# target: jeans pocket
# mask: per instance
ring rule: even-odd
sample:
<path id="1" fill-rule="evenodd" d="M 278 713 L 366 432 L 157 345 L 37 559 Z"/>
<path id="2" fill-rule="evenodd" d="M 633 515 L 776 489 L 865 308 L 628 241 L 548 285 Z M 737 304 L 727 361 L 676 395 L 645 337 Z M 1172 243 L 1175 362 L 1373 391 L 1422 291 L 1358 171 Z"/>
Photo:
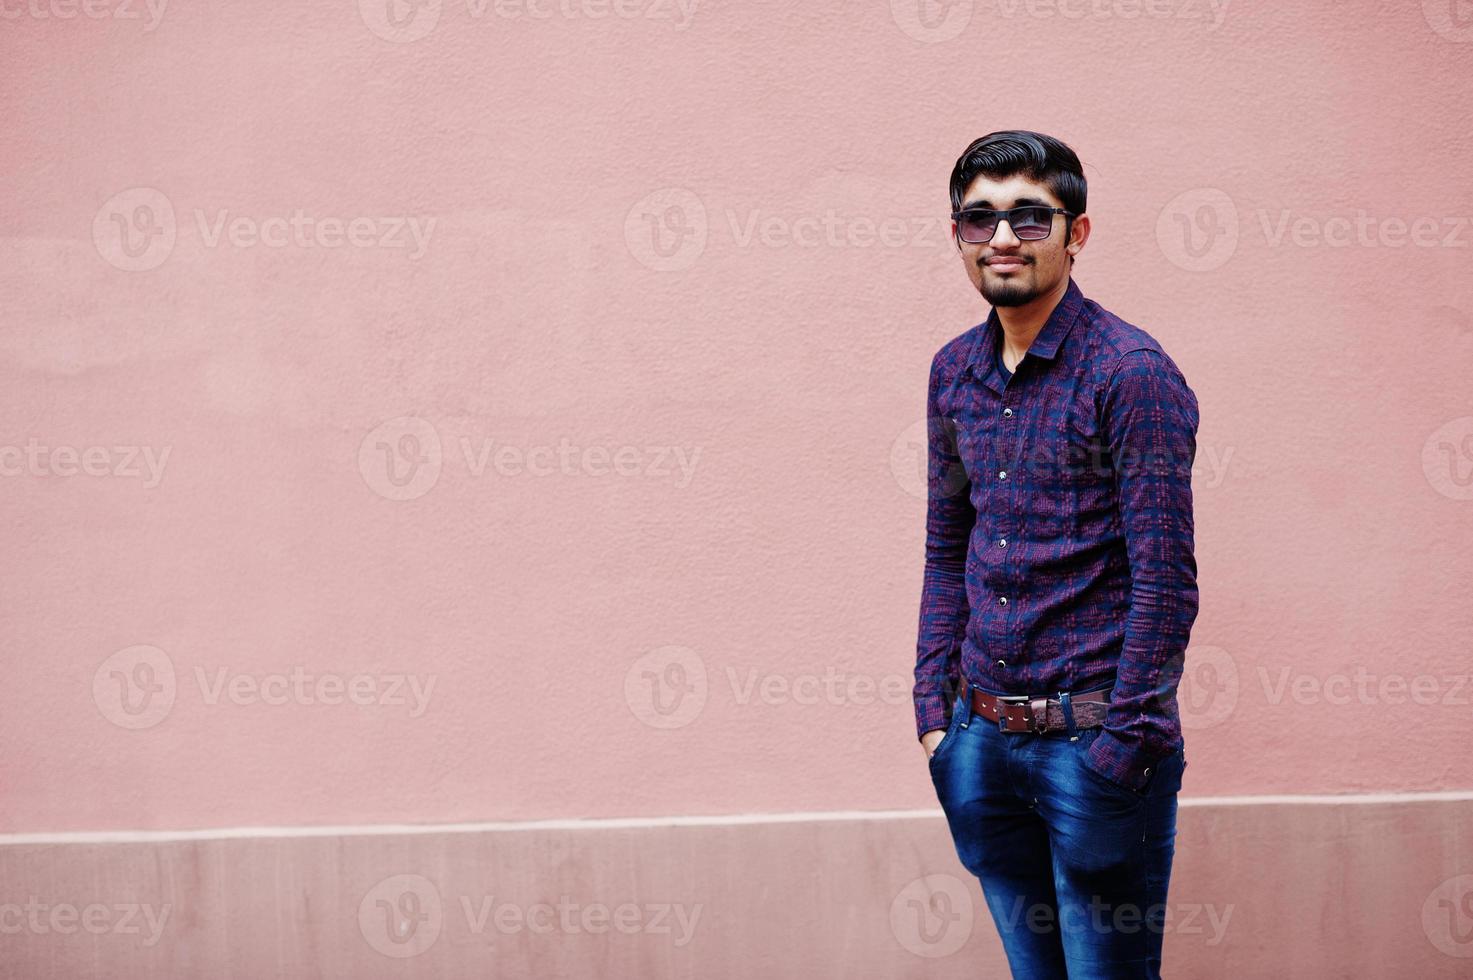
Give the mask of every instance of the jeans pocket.
<path id="1" fill-rule="evenodd" d="M 1141 800 L 1145 798 L 1147 793 L 1141 790 L 1135 790 L 1118 783 L 1092 768 L 1082 756 L 1079 765 L 1085 772 L 1087 778 L 1096 784 L 1117 795 L 1135 800 Z"/>
<path id="2" fill-rule="evenodd" d="M 1187 765 L 1183 749 L 1179 749 L 1157 763 L 1143 792 L 1147 796 L 1163 796 L 1177 793 L 1181 788 L 1184 770 Z"/>
<path id="3" fill-rule="evenodd" d="M 1093 768 L 1089 763 L 1088 757 L 1089 749 L 1100 729 L 1091 729 L 1095 734 L 1074 743 L 1077 749 L 1075 756 L 1078 769 L 1082 770 L 1085 783 L 1096 787 L 1101 791 L 1112 795 L 1118 799 L 1136 803 L 1142 802 L 1147 798 L 1149 789 L 1154 781 L 1154 777 L 1140 790 L 1133 789 L 1117 782 Z"/>
<path id="4" fill-rule="evenodd" d="M 953 706 L 952 714 L 945 734 L 928 759 L 928 764 L 933 766 L 936 762 L 955 742 L 958 734 L 963 728 L 963 723 L 968 720 L 970 705 L 964 705 L 959 697 L 957 701 Z"/>

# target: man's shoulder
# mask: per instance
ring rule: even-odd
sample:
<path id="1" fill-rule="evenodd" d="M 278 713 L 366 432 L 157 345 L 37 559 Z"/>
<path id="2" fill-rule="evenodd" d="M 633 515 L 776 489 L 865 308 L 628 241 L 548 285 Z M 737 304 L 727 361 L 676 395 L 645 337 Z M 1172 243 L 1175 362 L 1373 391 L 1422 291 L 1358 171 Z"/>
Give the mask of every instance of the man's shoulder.
<path id="1" fill-rule="evenodd" d="M 1085 314 L 1095 318 L 1091 328 L 1093 339 L 1090 345 L 1098 396 L 1106 403 L 1118 399 L 1132 400 L 1150 392 L 1151 398 L 1168 397 L 1189 415 L 1194 432 L 1199 418 L 1197 396 L 1188 383 L 1184 373 L 1156 338 L 1146 330 L 1089 302 Z"/>
<path id="2" fill-rule="evenodd" d="M 985 321 L 969 328 L 946 342 L 933 356 L 931 370 L 932 378 L 951 378 L 961 371 L 967 363 L 974 347 L 986 325 Z"/>
<path id="3" fill-rule="evenodd" d="M 1153 365 L 1185 380 L 1184 374 L 1156 337 L 1143 328 L 1105 309 L 1093 301 L 1086 300 L 1084 313 L 1090 322 L 1091 357 L 1102 380 L 1109 380 L 1124 364 L 1149 369 Z"/>
<path id="4" fill-rule="evenodd" d="M 1159 341 L 1145 329 L 1104 308 L 1094 301 L 1086 300 L 1084 313 L 1090 322 L 1090 334 L 1094 341 L 1099 355 L 1113 362 L 1135 350 L 1149 350 L 1164 355 L 1165 351 Z"/>

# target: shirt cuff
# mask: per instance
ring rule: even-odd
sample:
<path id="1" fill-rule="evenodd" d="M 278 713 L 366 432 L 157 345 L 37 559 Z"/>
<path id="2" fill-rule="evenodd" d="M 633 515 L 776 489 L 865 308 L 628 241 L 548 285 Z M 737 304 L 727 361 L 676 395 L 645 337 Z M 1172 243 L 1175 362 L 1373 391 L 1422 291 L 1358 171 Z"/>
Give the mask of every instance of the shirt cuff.
<path id="1" fill-rule="evenodd" d="M 1137 748 L 1106 729 L 1095 738 L 1085 756 L 1085 763 L 1099 775 L 1133 791 L 1139 791 L 1148 783 L 1157 761 L 1146 756 Z"/>
<path id="2" fill-rule="evenodd" d="M 917 698 L 915 702 L 918 739 L 930 731 L 949 728 L 950 713 L 947 699 L 944 695 L 939 694 Z"/>

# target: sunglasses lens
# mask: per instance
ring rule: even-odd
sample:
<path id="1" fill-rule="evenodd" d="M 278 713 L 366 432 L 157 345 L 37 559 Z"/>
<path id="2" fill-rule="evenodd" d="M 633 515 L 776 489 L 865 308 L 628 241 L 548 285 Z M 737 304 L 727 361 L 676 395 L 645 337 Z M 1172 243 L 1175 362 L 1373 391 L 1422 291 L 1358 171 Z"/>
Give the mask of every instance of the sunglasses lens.
<path id="1" fill-rule="evenodd" d="M 1010 224 L 1014 233 L 1020 240 L 1040 240 L 1048 237 L 1052 222 L 1052 212 L 1044 208 L 1025 208 L 1015 212 L 1014 219 Z"/>
<path id="2" fill-rule="evenodd" d="M 958 221 L 958 232 L 962 241 L 970 243 L 982 243 L 990 240 L 998 224 L 996 214 L 965 213 Z"/>

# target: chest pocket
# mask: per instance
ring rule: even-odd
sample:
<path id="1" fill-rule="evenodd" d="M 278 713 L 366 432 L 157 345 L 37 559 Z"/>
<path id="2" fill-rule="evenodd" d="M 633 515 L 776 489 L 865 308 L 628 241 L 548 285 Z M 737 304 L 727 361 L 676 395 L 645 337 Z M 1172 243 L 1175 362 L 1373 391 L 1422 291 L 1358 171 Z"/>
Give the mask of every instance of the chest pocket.
<path id="1" fill-rule="evenodd" d="M 1059 481 L 1070 486 L 1092 485 L 1113 480 L 1113 462 L 1108 444 L 1094 417 L 1082 418 L 1083 413 L 1070 412 L 1058 430 L 1057 466 Z"/>
<path id="2" fill-rule="evenodd" d="M 1045 500 L 1066 504 L 1080 491 L 1111 485 L 1114 478 L 1112 459 L 1107 440 L 1095 412 L 1093 401 L 1087 397 L 1071 399 L 1058 408 L 1049 422 L 1039 427 L 1027 454 L 1026 469 L 1034 488 Z"/>
<path id="3" fill-rule="evenodd" d="M 985 486 L 985 474 L 993 454 L 994 440 L 990 425 L 978 412 L 969 407 L 955 409 L 948 417 L 948 427 L 953 437 L 953 444 L 970 482 L 977 486 Z"/>

